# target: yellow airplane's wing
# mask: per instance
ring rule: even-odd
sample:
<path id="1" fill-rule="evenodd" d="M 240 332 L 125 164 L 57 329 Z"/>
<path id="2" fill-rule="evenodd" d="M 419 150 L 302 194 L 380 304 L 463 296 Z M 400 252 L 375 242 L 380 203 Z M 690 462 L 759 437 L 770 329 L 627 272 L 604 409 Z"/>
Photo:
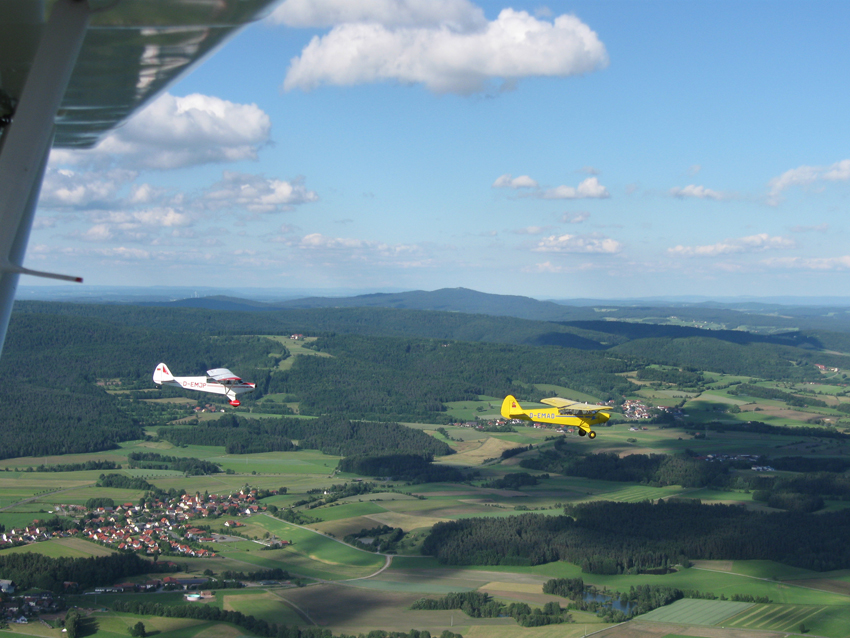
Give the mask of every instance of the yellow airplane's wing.
<path id="1" fill-rule="evenodd" d="M 570 400 L 558 397 L 541 399 L 541 403 L 560 408 L 567 408 L 579 410 L 612 410 L 612 406 L 589 404 Z"/>
<path id="2" fill-rule="evenodd" d="M 541 403 L 542 403 L 555 407 L 568 407 L 574 404 L 575 401 L 565 399 L 558 397 L 549 398 L 541 399 Z"/>

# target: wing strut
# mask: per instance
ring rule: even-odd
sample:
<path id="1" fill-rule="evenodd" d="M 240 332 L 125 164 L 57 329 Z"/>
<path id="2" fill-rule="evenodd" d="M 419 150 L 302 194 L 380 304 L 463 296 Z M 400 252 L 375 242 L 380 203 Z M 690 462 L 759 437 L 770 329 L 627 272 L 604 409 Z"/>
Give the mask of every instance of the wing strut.
<path id="1" fill-rule="evenodd" d="M 24 269 L 22 265 L 43 177 L 53 138 L 55 118 L 66 89 L 83 41 L 91 14 L 88 1 L 83 0 L 56 0 L 43 32 L 39 45 L 13 118 L 0 139 L 0 350 L 5 339 L 18 280 L 20 273 L 59 278 L 65 277 Z"/>

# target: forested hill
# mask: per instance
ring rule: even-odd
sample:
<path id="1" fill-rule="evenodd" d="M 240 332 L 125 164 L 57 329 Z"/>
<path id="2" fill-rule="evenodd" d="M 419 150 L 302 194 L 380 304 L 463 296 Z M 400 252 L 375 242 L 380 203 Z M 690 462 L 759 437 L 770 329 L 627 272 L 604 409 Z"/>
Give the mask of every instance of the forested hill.
<path id="1" fill-rule="evenodd" d="M 820 330 L 850 333 L 850 310 L 845 306 L 795 306 L 754 302 L 721 304 L 716 302 L 663 304 L 663 302 L 587 301 L 573 303 L 544 301 L 522 296 L 489 294 L 463 288 L 361 295 L 352 297 L 314 297 L 268 303 L 230 297 L 193 298 L 169 302 L 156 302 L 152 305 L 220 310 L 266 311 L 278 309 L 382 308 L 455 312 L 559 322 L 590 321 L 603 317 L 620 321 L 639 321 L 652 324 L 706 326 L 716 329 L 754 331 L 769 333 L 786 330 Z"/>
<path id="2" fill-rule="evenodd" d="M 263 312 L 214 310 L 194 308 L 83 304 L 23 301 L 15 304 L 15 314 L 45 314 L 89 318 L 152 331 L 188 333 L 198 335 L 319 334 L 336 333 L 517 344 L 540 346 L 549 345 L 586 350 L 605 349 L 632 341 L 653 338 L 684 340 L 688 338 L 701 337 L 737 344 L 765 343 L 819 351 L 823 350 L 850 353 L 850 333 L 794 330 L 770 334 L 757 334 L 743 330 L 709 330 L 685 326 L 605 320 L 580 320 L 565 322 L 533 321 L 511 317 L 436 311 L 380 308 L 342 308 L 271 310 Z M 633 307 L 621 311 L 638 312 Z"/>

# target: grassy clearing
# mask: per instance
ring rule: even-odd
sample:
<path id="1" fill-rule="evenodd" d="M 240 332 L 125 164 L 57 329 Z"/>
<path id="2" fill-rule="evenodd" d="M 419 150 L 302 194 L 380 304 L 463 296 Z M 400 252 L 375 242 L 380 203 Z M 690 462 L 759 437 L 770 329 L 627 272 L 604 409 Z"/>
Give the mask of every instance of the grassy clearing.
<path id="1" fill-rule="evenodd" d="M 486 459 L 499 458 L 501 454 L 504 450 L 516 447 L 514 442 L 490 436 L 474 448 L 441 459 L 441 462 L 447 465 L 453 465 L 476 466 L 481 465 Z"/>
<path id="2" fill-rule="evenodd" d="M 798 633 L 802 624 L 812 634 L 840 638 L 847 637 L 847 629 L 850 625 L 850 605 L 784 605 L 767 604 L 756 605 L 751 609 L 738 614 L 724 622 L 723 626 L 762 631 L 778 631 Z"/>
<path id="3" fill-rule="evenodd" d="M 231 559 L 266 568 L 280 567 L 304 576 L 329 580 L 359 578 L 372 574 L 385 564 L 384 557 L 350 547 L 311 530 L 300 528 L 266 515 L 251 518 L 248 526 L 242 529 L 248 534 L 262 536 L 266 531 L 294 544 L 284 548 L 273 550 L 263 550 L 261 545 L 247 541 L 216 546 L 221 555 Z"/>
<path id="4" fill-rule="evenodd" d="M 386 512 L 386 508 L 371 501 L 365 502 L 354 502 L 339 504 L 335 504 L 326 507 L 313 509 L 309 511 L 309 515 L 320 519 L 323 521 L 333 521 L 355 517 L 360 517 L 368 515 Z"/>
<path id="5" fill-rule="evenodd" d="M 10 548 L 0 551 L 0 554 L 27 553 L 36 553 L 53 558 L 67 557 L 72 558 L 84 558 L 110 555 L 115 552 L 110 549 L 82 539 L 74 538 L 62 538 Z"/>
<path id="6" fill-rule="evenodd" d="M 515 621 L 510 618 L 488 619 L 472 619 L 459 610 L 436 611 L 413 611 L 409 606 L 422 595 L 417 592 L 394 591 L 323 584 L 304 588 L 281 591 L 280 595 L 300 607 L 320 626 L 327 626 L 335 633 L 368 633 L 369 629 L 379 628 L 390 631 L 408 631 L 412 628 L 427 629 L 434 635 L 438 635 L 445 629 L 456 631 L 471 625 L 482 625 L 487 627 L 500 626 L 516 629 Z"/>
<path id="7" fill-rule="evenodd" d="M 747 603 L 711 600 L 681 599 L 669 605 L 654 610 L 638 617 L 639 620 L 661 622 L 690 624 L 708 626 L 716 625 L 752 607 L 754 603 Z"/>
<path id="8" fill-rule="evenodd" d="M 235 594 L 220 592 L 223 610 L 239 611 L 245 614 L 254 616 L 272 623 L 281 623 L 289 625 L 295 625 L 304 624 L 304 620 L 290 605 L 285 602 L 285 590 L 262 590 L 258 591 L 251 591 L 245 594 Z"/>

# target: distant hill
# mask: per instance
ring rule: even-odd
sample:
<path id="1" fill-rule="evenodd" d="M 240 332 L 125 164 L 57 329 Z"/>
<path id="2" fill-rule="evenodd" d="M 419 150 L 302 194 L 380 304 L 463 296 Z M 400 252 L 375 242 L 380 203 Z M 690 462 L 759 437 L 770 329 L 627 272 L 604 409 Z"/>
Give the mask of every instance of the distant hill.
<path id="1" fill-rule="evenodd" d="M 348 297 L 310 297 L 280 301 L 256 301 L 223 295 L 191 298 L 173 301 L 151 301 L 142 305 L 166 307 L 249 312 L 336 309 L 382 309 L 436 311 L 504 317 L 565 324 L 592 321 L 623 321 L 646 324 L 676 326 L 712 330 L 734 330 L 767 335 L 796 330 L 813 330 L 850 333 L 850 310 L 842 306 L 785 306 L 752 302 L 721 303 L 710 302 L 667 304 L 636 301 L 628 305 L 618 302 L 575 300 L 571 303 L 544 301 L 522 296 L 488 294 L 464 288 L 446 288 L 433 291 L 416 291 L 367 294 Z"/>
<path id="2" fill-rule="evenodd" d="M 595 316 L 593 309 L 570 307 L 547 301 L 540 301 L 529 297 L 509 295 L 496 295 L 463 288 L 446 288 L 433 291 L 414 291 L 399 293 L 378 293 L 345 298 L 330 298 L 318 297 L 290 300 L 274 304 L 278 308 L 319 308 L 374 307 L 458 312 L 496 316 L 504 316 L 545 321 L 560 321 Z"/>

